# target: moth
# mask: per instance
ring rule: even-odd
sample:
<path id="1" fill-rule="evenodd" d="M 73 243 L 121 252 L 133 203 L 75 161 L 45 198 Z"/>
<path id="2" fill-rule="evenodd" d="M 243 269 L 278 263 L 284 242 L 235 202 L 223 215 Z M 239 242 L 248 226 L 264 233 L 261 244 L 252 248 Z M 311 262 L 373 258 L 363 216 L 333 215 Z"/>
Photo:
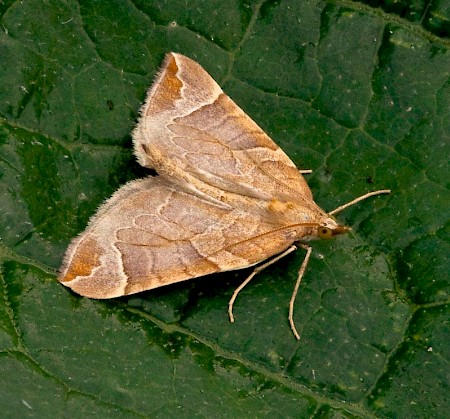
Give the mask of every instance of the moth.
<path id="1" fill-rule="evenodd" d="M 98 299 L 119 297 L 210 274 L 246 268 L 274 258 L 257 267 L 234 293 L 228 307 L 230 321 L 234 321 L 232 309 L 237 294 L 258 272 L 295 250 L 297 241 L 306 252 L 289 306 L 289 321 L 294 335 L 299 339 L 293 318 L 294 300 L 311 253 L 307 240 L 318 238 L 330 238 L 349 231 L 348 227 L 338 224 L 332 215 L 367 197 L 390 192 L 385 190 L 368 193 L 328 213 L 315 203 L 310 189 L 301 173 L 289 158 L 249 116 L 230 99 L 208 73 L 195 61 L 176 53 L 169 53 L 148 93 L 133 135 L 134 152 L 141 166 L 156 170 L 157 175 L 127 183 L 99 208 L 83 233 L 73 240 L 66 253 L 58 280 L 82 296 Z"/>

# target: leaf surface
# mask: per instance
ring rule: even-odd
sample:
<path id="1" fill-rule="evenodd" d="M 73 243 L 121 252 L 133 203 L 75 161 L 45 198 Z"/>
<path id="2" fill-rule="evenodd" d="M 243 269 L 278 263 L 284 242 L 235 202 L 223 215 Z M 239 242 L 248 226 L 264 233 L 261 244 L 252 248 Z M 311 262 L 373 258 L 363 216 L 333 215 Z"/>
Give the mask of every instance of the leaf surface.
<path id="1" fill-rule="evenodd" d="M 443 417 L 449 409 L 449 203 L 450 101 L 450 11 L 444 2 L 393 2 L 374 8 L 373 2 L 223 1 L 158 2 L 96 1 L 30 2 L 7 1 L 0 4 L 0 297 L 0 372 L 0 403 L 4 417 L 94 416 L 121 417 L 418 417 Z M 56 273 L 69 241 L 82 231 L 100 203 L 127 181 L 148 175 L 133 159 L 130 134 L 146 91 L 167 51 L 181 52 L 200 62 L 230 96 L 284 149 L 298 167 L 314 170 L 307 180 L 319 205 L 328 211 L 370 190 L 390 188 L 393 194 L 357 204 L 337 217 L 353 229 L 347 237 L 313 243 L 314 251 L 296 301 L 295 318 L 302 336 L 300 343 L 292 337 L 287 321 L 287 306 L 303 255 L 301 250 L 265 270 L 247 286 L 235 302 L 235 324 L 229 324 L 226 309 L 231 294 L 252 270 L 222 273 L 128 297 L 105 301 L 88 300 L 73 294 L 56 281 Z"/>

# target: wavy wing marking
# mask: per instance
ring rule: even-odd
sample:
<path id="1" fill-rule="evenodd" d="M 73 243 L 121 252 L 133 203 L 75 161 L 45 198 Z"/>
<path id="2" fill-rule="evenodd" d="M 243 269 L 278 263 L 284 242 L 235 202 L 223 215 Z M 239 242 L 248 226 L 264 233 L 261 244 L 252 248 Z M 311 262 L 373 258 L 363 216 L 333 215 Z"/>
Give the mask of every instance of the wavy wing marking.
<path id="1" fill-rule="evenodd" d="M 141 165 L 156 169 L 160 174 L 170 178 L 175 182 L 184 184 L 216 198 L 222 195 L 216 190 L 222 190 L 264 200 L 276 199 L 293 201 L 310 200 L 312 196 L 309 188 L 302 176 L 288 157 L 253 120 L 226 95 L 219 86 L 200 65 L 190 59 L 179 54 L 168 54 L 157 79 L 149 92 L 146 102 L 141 110 L 141 119 L 133 134 L 135 151 Z"/>

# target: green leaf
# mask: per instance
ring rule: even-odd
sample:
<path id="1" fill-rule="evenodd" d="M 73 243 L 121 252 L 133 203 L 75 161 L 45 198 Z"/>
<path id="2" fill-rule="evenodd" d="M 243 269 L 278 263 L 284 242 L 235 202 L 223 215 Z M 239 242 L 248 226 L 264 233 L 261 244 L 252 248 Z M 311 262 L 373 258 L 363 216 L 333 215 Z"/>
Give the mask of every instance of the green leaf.
<path id="1" fill-rule="evenodd" d="M 3 417 L 141 417 L 445 417 L 449 410 L 449 221 L 450 81 L 450 9 L 445 2 L 379 2 L 221 1 L 48 1 L 0 2 L 0 299 L 0 403 Z M 290 156 L 298 167 L 314 170 L 307 178 L 317 202 L 328 211 L 370 190 L 390 188 L 393 193 L 365 201 L 338 215 L 340 220 L 353 228 L 349 236 L 313 243 L 314 250 L 296 302 L 295 319 L 302 337 L 297 343 L 287 323 L 287 306 L 304 252 L 297 251 L 264 271 L 241 292 L 235 304 L 236 323 L 230 325 L 226 311 L 229 297 L 252 269 L 214 275 L 127 297 L 100 302 L 76 296 L 56 281 L 56 273 L 70 240 L 82 231 L 100 203 L 129 180 L 149 174 L 134 161 L 130 135 L 141 104 L 166 51 L 181 52 L 200 62 L 225 90 Z"/>

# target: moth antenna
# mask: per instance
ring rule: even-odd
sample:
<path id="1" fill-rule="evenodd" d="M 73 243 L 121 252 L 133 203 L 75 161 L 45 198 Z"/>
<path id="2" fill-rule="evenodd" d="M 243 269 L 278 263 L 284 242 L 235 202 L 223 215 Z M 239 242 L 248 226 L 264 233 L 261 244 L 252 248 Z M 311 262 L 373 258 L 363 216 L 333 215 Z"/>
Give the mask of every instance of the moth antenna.
<path id="1" fill-rule="evenodd" d="M 298 245 L 307 251 L 307 252 L 301 266 L 299 270 L 298 276 L 291 298 L 289 304 L 289 315 L 288 317 L 291 329 L 296 339 L 300 341 L 300 336 L 296 329 L 295 324 L 293 318 L 294 305 L 301 281 L 304 274 L 309 261 L 310 256 L 312 252 L 312 247 L 305 244 L 300 244 Z"/>
<path id="2" fill-rule="evenodd" d="M 370 197 L 382 194 L 388 194 L 392 191 L 390 190 L 377 190 L 379 191 L 375 191 L 367 193 L 345 204 L 338 207 L 332 211 L 329 212 L 328 215 L 333 215 L 339 212 L 340 212 L 348 207 L 353 205 L 357 203 Z"/>

